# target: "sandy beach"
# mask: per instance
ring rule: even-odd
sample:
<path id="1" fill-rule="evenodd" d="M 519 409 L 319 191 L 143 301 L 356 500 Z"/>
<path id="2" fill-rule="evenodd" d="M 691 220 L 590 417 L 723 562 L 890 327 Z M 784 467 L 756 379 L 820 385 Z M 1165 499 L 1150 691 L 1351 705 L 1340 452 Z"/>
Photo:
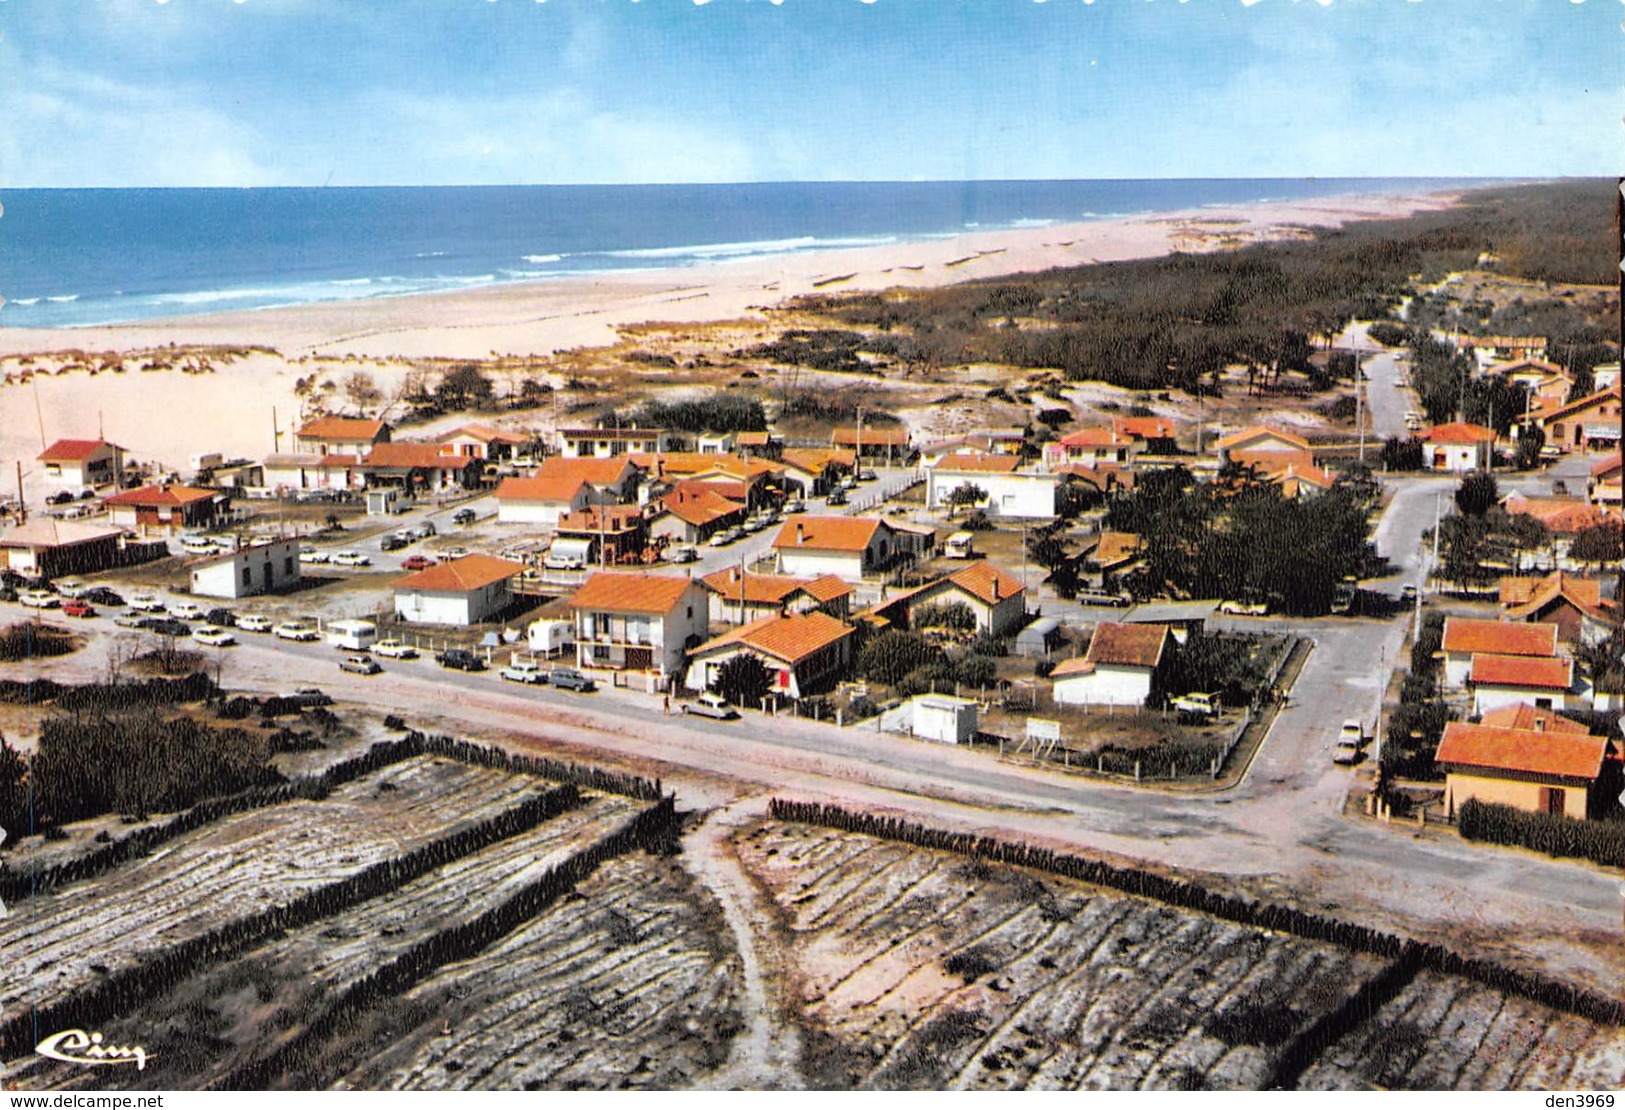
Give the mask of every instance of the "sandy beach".
<path id="1" fill-rule="evenodd" d="M 273 420 L 285 432 L 299 418 L 295 382 L 318 368 L 342 376 L 348 364 L 366 369 L 386 391 L 411 359 L 553 354 L 615 343 L 619 326 L 655 321 L 690 323 L 748 318 L 787 298 L 808 293 L 930 286 L 1057 267 L 1215 249 L 1304 234 L 1304 229 L 1447 207 L 1455 194 L 1321 198 L 1306 202 L 1232 206 L 1075 224 L 970 233 L 952 238 L 575 279 L 497 286 L 444 294 L 324 303 L 246 312 L 152 320 L 124 325 L 47 330 L 0 328 L 0 486 L 12 495 L 16 463 L 31 471 L 43 441 L 102 436 L 121 444 L 138 460 L 159 460 L 183 472 L 191 456 L 216 450 L 230 456 L 259 457 L 271 451 Z M 150 352 L 173 344 L 182 347 L 232 346 L 266 348 L 229 361 L 213 360 L 210 373 L 141 368 L 152 355 L 128 357 L 122 373 L 61 368 L 81 361 L 59 352 Z"/>

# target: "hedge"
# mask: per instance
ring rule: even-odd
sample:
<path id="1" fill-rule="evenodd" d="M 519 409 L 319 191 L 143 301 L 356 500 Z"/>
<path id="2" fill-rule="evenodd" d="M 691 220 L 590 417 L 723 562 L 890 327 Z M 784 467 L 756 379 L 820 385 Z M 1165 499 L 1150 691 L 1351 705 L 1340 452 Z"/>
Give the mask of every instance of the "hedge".
<path id="1" fill-rule="evenodd" d="M 1465 839 L 1529 848 L 1556 857 L 1574 857 L 1613 867 L 1625 866 L 1625 823 L 1584 821 L 1554 814 L 1526 812 L 1509 806 L 1470 799 L 1460 806 L 1457 819 L 1458 830 Z"/>

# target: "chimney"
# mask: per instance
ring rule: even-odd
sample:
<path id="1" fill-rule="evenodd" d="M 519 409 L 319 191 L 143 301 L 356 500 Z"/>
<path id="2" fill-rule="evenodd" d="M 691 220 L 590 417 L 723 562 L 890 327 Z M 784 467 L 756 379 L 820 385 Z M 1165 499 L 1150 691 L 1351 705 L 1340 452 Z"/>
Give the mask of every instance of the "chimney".
<path id="1" fill-rule="evenodd" d="M 1534 731 L 1541 732 L 1545 731 L 1546 722 L 1545 718 L 1537 715 L 1534 721 Z"/>
<path id="2" fill-rule="evenodd" d="M 993 601 L 996 602 L 1000 600 L 1000 584 L 996 572 L 991 579 L 991 593 Z"/>
<path id="3" fill-rule="evenodd" d="M 730 581 L 736 582 L 740 581 L 741 573 L 738 567 L 730 567 Z"/>
<path id="4" fill-rule="evenodd" d="M 805 543 L 807 538 L 805 532 L 803 524 L 798 521 L 796 525 L 796 543 L 799 545 Z"/>

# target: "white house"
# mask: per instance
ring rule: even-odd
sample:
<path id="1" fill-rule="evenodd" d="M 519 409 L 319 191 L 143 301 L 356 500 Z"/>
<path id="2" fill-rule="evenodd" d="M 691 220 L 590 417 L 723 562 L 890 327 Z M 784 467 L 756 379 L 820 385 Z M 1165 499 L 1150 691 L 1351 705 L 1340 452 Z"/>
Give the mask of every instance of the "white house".
<path id="1" fill-rule="evenodd" d="M 1159 673 L 1172 656 L 1171 631 L 1163 625 L 1133 625 L 1104 622 L 1095 628 L 1088 652 L 1083 658 L 1063 661 L 1051 671 L 1055 702 L 1062 705 L 1103 705 L 1137 707 L 1144 706 L 1152 693 Z"/>
<path id="2" fill-rule="evenodd" d="M 676 437 L 662 429 L 642 428 L 593 428 L 589 429 L 561 429 L 557 432 L 560 454 L 564 459 L 609 459 L 636 452 L 658 453 L 673 450 L 678 446 Z"/>
<path id="3" fill-rule="evenodd" d="M 511 477 L 503 480 L 494 493 L 498 508 L 497 519 L 499 523 L 541 524 L 555 526 L 565 514 L 582 511 L 596 502 L 592 486 L 581 477 L 558 476 L 554 477 Z"/>
<path id="4" fill-rule="evenodd" d="M 44 479 L 55 487 L 77 493 L 84 488 L 95 488 L 116 483 L 124 470 L 124 450 L 116 445 L 102 440 L 58 439 L 37 457 L 43 465 Z"/>
<path id="5" fill-rule="evenodd" d="M 1539 709 L 1585 708 L 1585 700 L 1575 681 L 1573 660 L 1560 658 L 1534 658 L 1518 656 L 1476 655 L 1473 659 L 1469 680 L 1473 689 L 1475 714 L 1479 716 L 1506 707 L 1528 702 Z"/>
<path id="6" fill-rule="evenodd" d="M 1468 423 L 1455 422 L 1447 424 L 1436 425 L 1423 432 L 1421 438 L 1426 442 L 1426 465 L 1429 469 L 1460 473 L 1489 468 L 1497 435 L 1493 429 Z"/>
<path id="7" fill-rule="evenodd" d="M 342 454 L 302 454 L 276 453 L 265 457 L 261 465 L 263 486 L 273 490 L 352 489 L 361 485 L 358 470 L 361 461 L 357 456 Z"/>
<path id="8" fill-rule="evenodd" d="M 396 580 L 392 585 L 396 613 L 403 619 L 415 623 L 454 625 L 470 625 L 490 619 L 512 603 L 511 579 L 526 568 L 521 564 L 483 554 L 475 553 L 431 567 Z"/>
<path id="9" fill-rule="evenodd" d="M 652 672 L 664 677 L 682 674 L 687 649 L 703 642 L 708 630 L 708 597 L 699 581 L 685 576 L 645 573 L 598 572 L 587 579 L 568 603 L 574 617 L 578 663 L 580 667 Z"/>
<path id="10" fill-rule="evenodd" d="M 917 626 L 919 613 L 926 608 L 957 603 L 965 605 L 975 617 L 977 631 L 996 636 L 1013 635 L 1025 622 L 1025 587 L 1018 579 L 1001 571 L 985 560 L 972 563 L 942 578 L 896 596 L 876 607 L 877 613 L 894 619 L 900 617 L 911 627 Z"/>
<path id="11" fill-rule="evenodd" d="M 794 700 L 829 690 L 844 676 L 850 663 L 853 627 L 821 611 L 786 615 L 774 614 L 733 629 L 695 648 L 684 683 L 690 690 L 709 689 L 723 664 L 741 654 L 753 655 L 767 668 L 771 692 Z"/>
<path id="12" fill-rule="evenodd" d="M 525 442 L 524 437 L 481 423 L 462 425 L 436 437 L 435 442 L 443 453 L 491 461 L 511 458 L 516 448 Z"/>
<path id="13" fill-rule="evenodd" d="M 979 503 L 990 515 L 1051 520 L 1055 515 L 1060 476 L 1042 467 L 1021 468 L 1021 459 L 1012 455 L 957 454 L 945 456 L 927 471 L 927 509 L 949 508 L 952 492 L 967 484 L 982 490 L 985 495 Z"/>
<path id="14" fill-rule="evenodd" d="M 391 427 L 384 421 L 324 416 L 305 423 L 294 433 L 295 451 L 305 453 L 362 456 L 369 452 L 373 447 L 391 441 Z"/>
<path id="15" fill-rule="evenodd" d="M 282 538 L 241 547 L 236 550 L 196 559 L 190 563 L 190 590 L 193 594 L 221 598 L 240 598 L 279 590 L 300 581 L 299 540 L 292 538 Z"/>
<path id="16" fill-rule="evenodd" d="M 859 584 L 865 574 L 883 567 L 896 555 L 897 543 L 894 531 L 886 521 L 880 519 L 837 516 L 805 516 L 783 523 L 773 543 L 777 574 L 811 578 L 832 575 L 850 583 Z"/>
<path id="17" fill-rule="evenodd" d="M 1465 618 L 1452 616 L 1445 619 L 1441 647 L 1444 657 L 1444 681 L 1447 688 L 1460 688 L 1468 680 L 1475 655 L 1514 656 L 1529 658 L 1551 658 L 1556 656 L 1560 629 L 1556 623 L 1529 623 Z"/>

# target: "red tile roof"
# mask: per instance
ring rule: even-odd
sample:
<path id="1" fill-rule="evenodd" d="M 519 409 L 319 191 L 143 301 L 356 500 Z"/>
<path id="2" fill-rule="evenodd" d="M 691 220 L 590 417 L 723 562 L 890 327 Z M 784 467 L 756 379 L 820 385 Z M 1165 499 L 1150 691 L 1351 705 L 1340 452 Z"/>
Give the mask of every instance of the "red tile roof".
<path id="1" fill-rule="evenodd" d="M 1609 620 L 1613 614 L 1612 605 L 1602 599 L 1600 580 L 1577 578 L 1560 571 L 1540 580 L 1535 580 L 1535 585 L 1521 601 L 1511 603 L 1506 615 L 1509 619 L 1526 621 L 1543 613 L 1556 603 L 1567 602 L 1583 614 L 1599 620 Z M 1514 590 L 1503 590 L 1503 599 Z"/>
<path id="2" fill-rule="evenodd" d="M 1620 472 L 1622 468 L 1622 452 L 1616 452 L 1601 459 L 1591 465 L 1590 474 L 1594 477 L 1601 477 Z"/>
<path id="3" fill-rule="evenodd" d="M 1485 727 L 1586 735 L 1590 731 L 1583 723 L 1566 718 L 1550 710 L 1540 708 L 1528 703 L 1520 703 L 1484 713 L 1479 723 Z"/>
<path id="4" fill-rule="evenodd" d="M 1096 626 L 1086 658 L 1092 664 L 1155 668 L 1161 660 L 1170 634 L 1169 626 L 1158 624 L 1125 624 L 1104 622 Z"/>
<path id="5" fill-rule="evenodd" d="M 1095 426 L 1079 430 L 1061 438 L 1058 442 L 1065 448 L 1082 447 L 1124 447 L 1130 445 L 1135 441 L 1131 434 L 1120 433 L 1112 428 L 1099 426 Z"/>
<path id="6" fill-rule="evenodd" d="M 554 477 L 511 477 L 503 479 L 495 492 L 496 500 L 552 502 L 572 503 L 583 488 L 590 483 L 581 477 L 558 476 Z"/>
<path id="7" fill-rule="evenodd" d="M 525 437 L 499 429 L 487 424 L 475 423 L 459 426 L 436 437 L 436 443 L 443 443 L 459 437 L 467 437 L 486 443 L 500 442 L 516 445 L 525 442 Z"/>
<path id="8" fill-rule="evenodd" d="M 596 486 L 607 486 L 619 484 L 633 464 L 626 456 L 614 458 L 590 458 L 568 459 L 560 457 L 551 457 L 543 461 L 534 476 L 540 478 L 574 478 L 591 483 Z"/>
<path id="9" fill-rule="evenodd" d="M 1092 674 L 1095 670 L 1095 664 L 1084 658 L 1075 657 L 1058 663 L 1049 673 L 1052 679 L 1084 674 Z"/>
<path id="10" fill-rule="evenodd" d="M 866 425 L 861 428 L 861 443 L 865 446 L 877 446 L 908 447 L 910 442 L 910 433 L 906 428 L 894 427 L 874 427 Z M 831 440 L 832 444 L 839 446 L 856 446 L 860 440 L 859 428 L 835 428 Z"/>
<path id="11" fill-rule="evenodd" d="M 1568 659 L 1482 654 L 1475 654 L 1472 658 L 1469 680 L 1476 685 L 1501 685 L 1565 691 L 1573 686 L 1573 661 Z"/>
<path id="12" fill-rule="evenodd" d="M 1560 535 L 1569 535 L 1601 522 L 1604 516 L 1593 504 L 1582 498 L 1559 497 L 1531 498 L 1515 491 L 1502 501 L 1506 512 L 1513 515 L 1528 515 L 1538 520 L 1554 533 Z"/>
<path id="13" fill-rule="evenodd" d="M 1465 422 L 1453 422 L 1433 426 L 1424 431 L 1420 438 L 1436 444 L 1473 446 L 1492 441 L 1497 437 L 1493 429 Z"/>
<path id="14" fill-rule="evenodd" d="M 1443 629 L 1442 650 L 1448 653 L 1509 655 L 1535 657 L 1550 657 L 1556 655 L 1558 628 L 1555 624 L 1529 624 L 1455 617 L 1447 617 Z"/>
<path id="15" fill-rule="evenodd" d="M 1487 727 L 1458 721 L 1447 725 L 1436 754 L 1436 762 L 1455 768 L 1505 771 L 1571 778 L 1596 779 L 1611 746 L 1606 737 L 1516 729 Z"/>
<path id="16" fill-rule="evenodd" d="M 1096 543 L 1088 557 L 1089 561 L 1100 567 L 1110 568 L 1133 558 L 1144 548 L 1144 541 L 1138 534 L 1112 531 L 1105 531 L 1100 534 Z"/>
<path id="17" fill-rule="evenodd" d="M 715 491 L 705 489 L 703 484 L 685 484 L 665 495 L 661 500 L 663 507 L 684 522 L 699 527 L 743 513 L 747 507 L 745 503 L 732 500 Z"/>
<path id="18" fill-rule="evenodd" d="M 525 565 L 484 554 L 476 553 L 438 564 L 393 581 L 392 587 L 397 590 L 406 589 L 431 592 L 468 592 L 517 575 L 525 569 Z"/>
<path id="19" fill-rule="evenodd" d="M 1289 467 L 1297 467 L 1300 471 L 1315 469 L 1312 452 L 1305 450 L 1293 450 L 1289 451 L 1275 450 L 1235 449 L 1227 452 L 1228 461 L 1237 466 L 1255 468 L 1261 476 L 1270 477 Z"/>
<path id="20" fill-rule="evenodd" d="M 851 469 L 855 461 L 851 452 L 822 449 L 785 448 L 781 453 L 780 460 L 782 466 L 800 471 L 807 474 L 818 475 L 830 464 Z"/>
<path id="21" fill-rule="evenodd" d="M 824 575 L 810 581 L 805 587 L 805 592 L 822 604 L 837 598 L 855 593 L 855 588 L 841 579 L 833 575 Z"/>
<path id="22" fill-rule="evenodd" d="M 598 572 L 593 574 L 570 599 L 569 606 L 574 609 L 615 612 L 666 614 L 678 604 L 695 580 L 684 576 L 637 573 Z"/>
<path id="23" fill-rule="evenodd" d="M 295 432 L 298 437 L 337 441 L 342 440 L 374 440 L 389 427 L 384 421 L 326 416 L 309 421 Z"/>
<path id="24" fill-rule="evenodd" d="M 787 576 L 742 573 L 737 566 L 719 570 L 700 579 L 705 587 L 727 600 L 738 601 L 754 604 L 782 604 L 797 591 L 805 589 L 813 580 Z"/>
<path id="25" fill-rule="evenodd" d="M 40 461 L 53 462 L 83 462 L 104 449 L 119 450 L 114 445 L 103 440 L 73 439 L 59 439 L 53 443 L 36 458 Z"/>
<path id="26" fill-rule="evenodd" d="M 1300 450 L 1307 451 L 1311 448 L 1308 441 L 1296 435 L 1271 426 L 1257 425 L 1242 430 L 1222 438 L 1214 444 L 1214 450 L 1227 451 L 1242 444 L 1261 439 L 1273 439 Z"/>
<path id="27" fill-rule="evenodd" d="M 362 463 L 363 467 L 398 469 L 406 468 L 427 469 L 460 470 L 479 463 L 477 458 L 446 453 L 436 444 L 412 442 L 385 442 L 373 446 L 366 455 Z"/>
<path id="28" fill-rule="evenodd" d="M 1542 423 L 1569 416 L 1602 403 L 1610 399 L 1619 400 L 1622 392 L 1620 384 L 1616 383 L 1608 389 L 1592 393 L 1586 397 L 1571 401 L 1560 408 L 1539 414 Z"/>
<path id="29" fill-rule="evenodd" d="M 935 469 L 943 473 L 1014 473 L 1022 462 L 1016 455 L 973 453 L 945 455 L 938 463 Z"/>
<path id="30" fill-rule="evenodd" d="M 1020 581 L 996 568 L 992 563 L 982 560 L 970 564 L 947 576 L 947 581 L 952 582 L 981 601 L 991 605 L 1023 593 L 1025 588 Z"/>
<path id="31" fill-rule="evenodd" d="M 885 526 L 883 521 L 874 518 L 819 516 L 807 516 L 784 523 L 772 545 L 775 549 L 856 552 L 865 550 L 872 541 L 877 530 Z"/>
<path id="32" fill-rule="evenodd" d="M 1119 434 L 1128 435 L 1138 439 L 1171 439 L 1177 437 L 1178 427 L 1173 420 L 1166 417 L 1153 415 L 1136 417 L 1117 417 L 1113 419 L 1113 427 Z"/>
<path id="33" fill-rule="evenodd" d="M 220 496 L 216 491 L 192 488 L 179 485 L 164 486 L 150 486 L 118 493 L 104 499 L 105 505 L 130 505 L 138 507 L 169 507 L 189 505 L 213 499 Z"/>
<path id="34" fill-rule="evenodd" d="M 707 642 L 696 649 L 696 654 L 735 644 L 742 644 L 762 653 L 793 665 L 808 656 L 853 634 L 854 628 L 818 610 L 806 614 L 772 615 L 742 626 Z"/>

